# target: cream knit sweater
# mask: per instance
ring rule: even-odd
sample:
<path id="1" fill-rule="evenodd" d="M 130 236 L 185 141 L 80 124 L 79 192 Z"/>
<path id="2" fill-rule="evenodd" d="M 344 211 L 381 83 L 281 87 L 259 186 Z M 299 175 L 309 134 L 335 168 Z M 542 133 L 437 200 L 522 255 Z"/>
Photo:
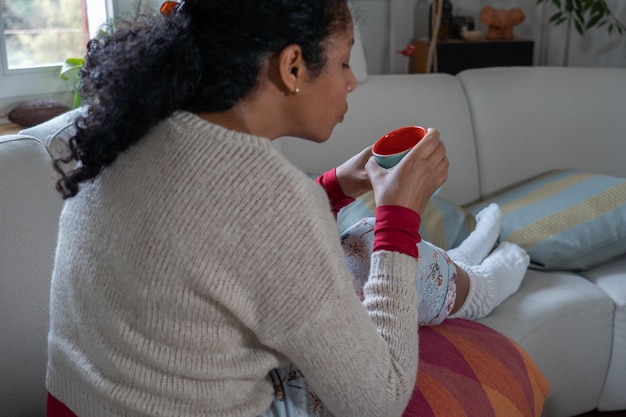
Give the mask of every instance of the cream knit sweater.
<path id="1" fill-rule="evenodd" d="M 273 398 L 273 387 L 267 371 L 294 361 L 326 405 L 337 417 L 401 416 L 415 384 L 418 354 L 417 331 L 416 259 L 404 254 L 382 251 L 375 254 L 363 304 L 355 295 L 325 191 L 305 176 L 273 149 L 269 140 L 226 130 L 182 111 L 160 124 L 66 203 L 62 213 L 51 295 L 51 320 L 47 382 L 49 391 L 81 417 L 138 416 L 255 416 L 266 410 Z"/>

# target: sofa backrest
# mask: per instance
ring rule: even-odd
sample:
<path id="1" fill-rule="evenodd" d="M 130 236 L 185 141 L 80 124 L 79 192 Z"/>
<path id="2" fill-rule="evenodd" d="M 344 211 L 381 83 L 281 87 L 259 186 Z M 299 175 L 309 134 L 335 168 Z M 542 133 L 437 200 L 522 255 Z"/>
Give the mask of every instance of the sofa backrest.
<path id="1" fill-rule="evenodd" d="M 50 157 L 43 144 L 33 137 L 24 135 L 0 136 L 0 250 L 0 367 L 2 374 L 0 385 L 0 415 L 5 416 L 44 416 L 46 399 L 45 376 L 47 356 L 48 311 L 50 285 L 62 199 L 55 189 L 55 180 Z"/>
<path id="2" fill-rule="evenodd" d="M 587 171 L 626 177 L 626 112 L 626 68 L 587 68 L 520 67 L 516 68 L 493 68 L 466 70 L 457 75 L 465 90 L 470 108 L 476 143 L 481 194 L 487 196 L 503 188 L 553 169 L 562 168 L 575 168 Z"/>

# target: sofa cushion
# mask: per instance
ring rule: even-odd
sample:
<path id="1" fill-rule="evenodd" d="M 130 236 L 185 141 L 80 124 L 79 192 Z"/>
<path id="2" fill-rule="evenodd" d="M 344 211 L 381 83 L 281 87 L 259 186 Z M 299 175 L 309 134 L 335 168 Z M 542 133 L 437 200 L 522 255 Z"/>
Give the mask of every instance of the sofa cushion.
<path id="1" fill-rule="evenodd" d="M 500 205 L 504 214 L 502 224 L 500 239 L 516 243 L 528 251 L 531 258 L 531 267 L 536 269 L 557 270 L 584 270 L 602 263 L 626 252 L 626 179 L 569 169 L 552 171 L 521 184 L 471 207 L 470 212 L 476 213 L 485 206 L 494 202 Z"/>
<path id="2" fill-rule="evenodd" d="M 65 113 L 38 125 L 22 130 L 20 134 L 33 136 L 39 140 L 45 147 L 50 155 L 54 159 L 62 158 L 67 159 L 72 155 L 68 143 L 70 138 L 74 135 L 76 131 L 74 123 L 76 117 L 85 112 L 86 107 L 81 107 Z M 71 160 L 70 162 L 58 164 L 64 172 L 68 172 L 76 166 L 77 161 Z"/>
<path id="3" fill-rule="evenodd" d="M 445 320 L 441 325 L 419 327 L 419 366 L 416 387 L 404 415 L 405 417 L 430 416 L 437 417 L 460 416 L 540 416 L 549 391 L 549 383 L 530 356 L 515 342 L 502 334 L 480 323 L 464 319 Z"/>
<path id="4" fill-rule="evenodd" d="M 615 307 L 613 322 L 611 353 L 608 371 L 606 377 L 598 403 L 597 408 L 602 411 L 626 410 L 626 397 L 624 393 L 624 381 L 626 381 L 626 325 L 626 280 L 626 254 L 592 269 L 583 272 L 582 275 L 604 292 L 613 300 Z"/>
<path id="5" fill-rule="evenodd" d="M 544 406 L 544 416 L 557 417 L 574 416 L 596 408 L 604 385 L 611 356 L 611 346 L 613 334 L 614 302 L 603 290 L 577 274 L 569 271 L 550 271 L 528 270 L 518 291 L 493 310 L 489 315 L 477 321 L 504 334 L 517 342 L 533 359 L 550 382 L 551 392 Z"/>
<path id="6" fill-rule="evenodd" d="M 22 130 L 20 134 L 33 136 L 43 143 L 50 153 L 53 158 L 64 157 L 68 156 L 67 142 L 75 132 L 74 119 L 84 111 L 84 108 L 78 108 L 60 115 L 41 124 Z"/>
<path id="7" fill-rule="evenodd" d="M 459 245 L 475 227 L 475 218 L 470 212 L 451 202 L 439 196 L 435 196 L 431 199 L 422 215 L 420 233 L 423 239 L 443 249 L 453 248 Z M 354 202 L 340 210 L 337 219 L 338 226 L 341 233 L 361 219 L 375 216 L 375 204 L 373 191 L 357 198 Z"/>
<path id="8" fill-rule="evenodd" d="M 0 135 L 0 239 L 0 359 L 2 378 L 0 385 L 0 416 L 45 416 L 45 378 L 47 355 L 48 312 L 50 282 L 57 236 L 58 221 L 63 203 L 61 196 L 56 190 L 51 160 L 43 145 L 34 137 L 23 135 Z"/>
<path id="9" fill-rule="evenodd" d="M 554 169 L 575 168 L 590 172 L 599 172 L 609 175 L 626 177 L 626 165 L 623 157 L 626 153 L 626 141 L 623 136 L 626 129 L 626 118 L 623 110 L 626 106 L 626 68 L 595 68 L 534 66 L 530 67 L 496 67 L 464 70 L 456 76 L 462 84 L 471 110 L 472 123 L 477 155 L 480 167 L 480 189 L 483 197 L 488 196 L 511 185 Z"/>

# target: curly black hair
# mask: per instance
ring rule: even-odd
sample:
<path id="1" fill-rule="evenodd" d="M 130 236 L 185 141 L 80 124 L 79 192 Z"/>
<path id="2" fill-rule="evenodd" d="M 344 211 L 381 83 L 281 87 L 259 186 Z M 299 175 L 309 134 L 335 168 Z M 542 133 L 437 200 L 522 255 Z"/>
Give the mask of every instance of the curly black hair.
<path id="1" fill-rule="evenodd" d="M 304 60 L 313 77 L 319 76 L 325 64 L 325 41 L 330 35 L 347 28 L 351 20 L 348 0 L 185 0 L 184 5 L 168 16 L 143 17 L 132 21 L 119 21 L 88 43 L 84 66 L 81 71 L 78 89 L 87 111 L 75 119 L 76 132 L 69 142 L 71 158 L 55 160 L 55 167 L 61 175 L 56 187 L 65 199 L 78 194 L 80 183 L 96 177 L 103 168 L 113 163 L 119 154 L 140 140 L 151 127 L 177 110 L 196 112 L 216 112 L 228 110 L 255 88 L 262 64 L 268 56 L 277 55 L 288 45 L 296 44 L 301 47 Z M 78 161 L 76 168 L 67 173 L 60 167 L 73 160 Z"/>

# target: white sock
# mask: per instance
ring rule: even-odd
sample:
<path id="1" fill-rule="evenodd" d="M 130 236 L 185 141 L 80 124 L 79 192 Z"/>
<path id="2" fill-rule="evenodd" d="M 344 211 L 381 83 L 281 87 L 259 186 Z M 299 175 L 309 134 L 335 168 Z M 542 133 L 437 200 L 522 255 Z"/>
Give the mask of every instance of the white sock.
<path id="1" fill-rule="evenodd" d="M 502 213 L 499 205 L 493 203 L 482 209 L 476 216 L 476 227 L 464 241 L 456 248 L 450 249 L 447 252 L 451 259 L 456 262 L 467 265 L 479 265 L 491 251 L 499 236 L 500 232 L 500 225 L 502 217 Z"/>
<path id="2" fill-rule="evenodd" d="M 502 242 L 480 265 L 466 266 L 459 264 L 467 273 L 469 278 L 469 290 L 465 301 L 461 307 L 451 318 L 460 317 L 475 319 L 485 317 L 496 307 L 518 290 L 529 264 L 530 259 L 524 249 L 517 245 L 509 242 Z"/>

